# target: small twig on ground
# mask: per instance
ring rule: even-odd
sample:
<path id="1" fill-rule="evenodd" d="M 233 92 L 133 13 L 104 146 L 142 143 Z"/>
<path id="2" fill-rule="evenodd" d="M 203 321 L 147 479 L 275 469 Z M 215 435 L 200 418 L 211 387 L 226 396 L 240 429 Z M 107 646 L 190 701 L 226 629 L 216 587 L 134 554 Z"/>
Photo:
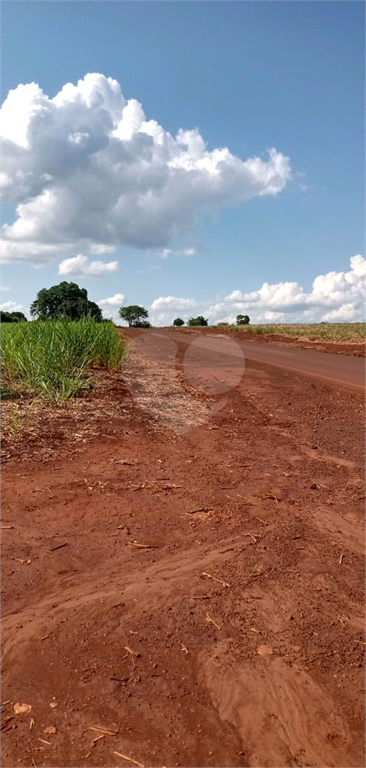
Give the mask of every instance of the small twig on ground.
<path id="1" fill-rule="evenodd" d="M 118 729 L 112 729 L 107 727 L 99 726 L 89 726 L 89 730 L 95 731 L 102 734 L 103 736 L 108 735 L 113 736 L 118 734 Z"/>
<path id="2" fill-rule="evenodd" d="M 133 650 L 128 646 L 125 646 L 124 648 L 128 653 L 134 657 L 140 657 L 141 655 L 140 653 Z"/>
<path id="3" fill-rule="evenodd" d="M 50 551 L 55 551 L 69 545 L 68 541 L 67 543 L 66 541 L 65 543 L 57 545 L 51 548 Z"/>
<path id="4" fill-rule="evenodd" d="M 153 545 L 141 544 L 134 541 L 135 542 L 131 542 L 132 545 L 138 548 L 147 549 L 154 549 L 159 548 L 155 545 Z"/>
<path id="5" fill-rule="evenodd" d="M 135 760 L 130 757 L 116 751 L 114 751 L 113 754 L 117 755 L 117 756 L 122 758 L 130 762 L 131 762 L 139 768 L 146 768 L 141 763 Z"/>
<path id="6" fill-rule="evenodd" d="M 206 620 L 208 623 L 212 623 L 218 630 L 221 630 L 221 628 L 212 618 L 208 613 L 207 611 L 206 613 Z"/>
<path id="7" fill-rule="evenodd" d="M 209 599 L 213 596 L 209 595 L 202 595 L 200 596 L 193 596 L 193 598 L 194 600 Z M 219 592 L 218 594 L 220 594 Z"/>
<path id="8" fill-rule="evenodd" d="M 212 579 L 220 584 L 225 587 L 230 587 L 230 584 L 222 580 L 217 578 L 210 574 L 206 572 L 202 572 L 202 576 Z"/>
<path id="9" fill-rule="evenodd" d="M 339 561 L 338 561 L 341 566 L 344 557 L 343 552 L 340 556 Z"/>
<path id="10" fill-rule="evenodd" d="M 244 533 L 244 536 L 249 536 L 253 539 L 256 544 L 258 542 L 256 541 L 260 538 L 259 535 L 255 535 L 251 533 Z"/>
<path id="11" fill-rule="evenodd" d="M 181 644 L 181 650 L 187 654 L 188 654 L 188 650 L 186 646 L 182 643 Z"/>

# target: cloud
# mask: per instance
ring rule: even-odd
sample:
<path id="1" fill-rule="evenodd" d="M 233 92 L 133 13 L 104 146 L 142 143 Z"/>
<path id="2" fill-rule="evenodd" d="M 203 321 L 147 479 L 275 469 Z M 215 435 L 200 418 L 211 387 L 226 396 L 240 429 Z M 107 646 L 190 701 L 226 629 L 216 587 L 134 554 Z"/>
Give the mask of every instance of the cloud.
<path id="1" fill-rule="evenodd" d="M 0 305 L 0 310 L 10 312 L 19 311 L 23 311 L 23 306 L 20 304 L 13 301 L 8 301 L 1 304 Z"/>
<path id="2" fill-rule="evenodd" d="M 359 254 L 350 258 L 350 269 L 346 272 L 331 272 L 315 277 L 311 292 L 306 292 L 297 282 L 283 282 L 275 284 L 264 283 L 260 289 L 250 292 L 234 291 L 217 303 L 211 304 L 195 300 L 172 297 L 161 297 L 153 302 L 151 306 L 153 323 L 157 325 L 170 325 L 176 316 L 176 310 L 186 310 L 195 307 L 195 314 L 202 314 L 209 319 L 210 324 L 221 322 L 235 323 L 237 314 L 249 314 L 252 323 L 271 323 L 294 322 L 307 323 L 327 321 L 332 322 L 365 321 L 366 271 L 366 259 Z M 187 310 L 182 318 L 188 320 Z"/>
<path id="3" fill-rule="evenodd" d="M 124 295 L 119 293 L 118 293 L 113 296 L 108 298 L 97 301 L 97 304 L 101 306 L 102 307 L 106 306 L 110 306 L 114 307 L 115 306 L 120 307 L 123 303 L 124 299 Z"/>
<path id="4" fill-rule="evenodd" d="M 118 262 L 114 261 L 106 263 L 98 260 L 90 262 L 87 256 L 80 254 L 75 257 L 63 260 L 59 265 L 59 275 L 88 276 L 100 276 L 106 273 L 113 272 L 118 269 Z"/>
<path id="5" fill-rule="evenodd" d="M 54 98 L 49 98 L 36 83 L 21 85 L 10 91 L 0 111 L 0 134 L 3 138 L 3 156 L 1 182 L 4 200 L 16 205 L 17 218 L 13 224 L 3 226 L 3 260 L 8 261 L 30 261 L 36 264 L 48 263 L 56 254 L 87 252 L 102 253 L 119 246 L 167 249 L 172 237 L 190 229 L 201 212 L 216 212 L 218 207 L 264 195 L 276 195 L 282 191 L 291 175 L 289 158 L 271 148 L 266 159 L 256 157 L 243 160 L 231 154 L 228 148 L 208 150 L 198 130 L 179 130 L 175 138 L 154 120 L 147 120 L 140 104 L 134 99 L 126 100 L 117 81 L 100 74 L 88 74 L 76 84 L 67 83 Z"/>
<path id="6" fill-rule="evenodd" d="M 181 298 L 170 296 L 165 297 L 161 297 L 157 299 L 152 303 L 151 308 L 153 311 L 159 309 L 168 307 L 171 309 L 182 309 L 190 307 L 194 307 L 196 302 L 192 299 Z"/>
<path id="7" fill-rule="evenodd" d="M 183 314 L 186 317 L 190 316 L 197 303 L 194 299 L 188 298 L 182 298 L 171 296 L 161 297 L 154 300 L 149 309 L 149 314 L 152 324 L 160 327 L 172 324 L 173 320 L 177 317 L 177 313 Z"/>
<path id="8" fill-rule="evenodd" d="M 160 254 L 159 253 L 160 258 L 164 259 L 168 258 L 172 256 L 194 256 L 198 254 L 198 250 L 194 248 L 189 248 L 174 250 L 168 248 L 164 248 Z"/>

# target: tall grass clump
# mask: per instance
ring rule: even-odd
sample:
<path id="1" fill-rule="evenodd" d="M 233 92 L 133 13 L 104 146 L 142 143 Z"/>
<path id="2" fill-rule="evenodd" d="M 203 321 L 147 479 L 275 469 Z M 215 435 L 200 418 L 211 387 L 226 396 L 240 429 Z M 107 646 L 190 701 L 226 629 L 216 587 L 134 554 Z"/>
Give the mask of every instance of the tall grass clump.
<path id="1" fill-rule="evenodd" d="M 40 321 L 3 325 L 1 347 L 2 386 L 6 392 L 23 384 L 28 391 L 44 395 L 53 402 L 60 403 L 77 394 L 91 383 L 90 371 L 94 367 L 117 370 L 125 354 L 125 346 L 112 322 L 96 323 L 91 317 L 78 321 L 72 321 L 67 319 Z"/>

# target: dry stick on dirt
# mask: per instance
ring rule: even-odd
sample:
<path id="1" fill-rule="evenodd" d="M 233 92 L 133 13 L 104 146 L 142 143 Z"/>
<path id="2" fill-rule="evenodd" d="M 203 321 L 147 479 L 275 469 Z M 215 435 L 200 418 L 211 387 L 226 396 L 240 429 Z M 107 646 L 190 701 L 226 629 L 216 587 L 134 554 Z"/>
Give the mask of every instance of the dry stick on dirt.
<path id="1" fill-rule="evenodd" d="M 229 587 L 232 586 L 228 583 L 215 577 L 212 575 L 206 572 L 202 572 L 202 576 L 209 578 L 219 583 L 223 586 L 225 587 Z"/>
<path id="2" fill-rule="evenodd" d="M 112 753 L 132 763 L 140 768 L 145 768 L 145 766 L 139 762 L 135 760 L 130 757 L 116 751 L 115 751 Z"/>
<path id="3" fill-rule="evenodd" d="M 343 552 L 340 556 L 339 560 L 339 564 L 341 565 L 344 557 Z"/>
<path id="4" fill-rule="evenodd" d="M 249 533 L 244 533 L 244 536 L 248 536 L 252 538 L 253 539 L 256 544 L 257 542 L 257 541 L 260 537 L 257 533 L 256 535 Z"/>
<path id="5" fill-rule="evenodd" d="M 185 652 L 187 655 L 189 652 L 186 646 L 182 643 L 181 644 L 181 651 Z"/>
<path id="6" fill-rule="evenodd" d="M 64 542 L 66 543 L 60 544 L 55 546 L 50 549 L 51 552 L 55 551 L 69 545 L 69 543 L 68 542 Z"/>
<path id="7" fill-rule="evenodd" d="M 212 618 L 209 614 L 210 613 L 206 612 L 206 620 L 208 623 L 212 623 L 218 630 L 221 630 L 221 628 Z"/>
<path id="8" fill-rule="evenodd" d="M 141 655 L 140 653 L 133 650 L 128 646 L 125 646 L 124 648 L 128 653 L 134 657 L 140 657 Z"/>
<path id="9" fill-rule="evenodd" d="M 107 727 L 99 726 L 89 726 L 89 730 L 91 730 L 95 731 L 104 735 L 108 735 L 113 736 L 118 734 L 118 729 L 112 729 Z"/>

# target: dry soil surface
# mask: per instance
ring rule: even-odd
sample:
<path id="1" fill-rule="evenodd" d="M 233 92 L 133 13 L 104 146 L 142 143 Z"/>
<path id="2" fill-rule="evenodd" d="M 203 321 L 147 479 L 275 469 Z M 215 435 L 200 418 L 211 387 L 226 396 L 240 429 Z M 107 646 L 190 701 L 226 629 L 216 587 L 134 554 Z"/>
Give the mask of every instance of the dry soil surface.
<path id="1" fill-rule="evenodd" d="M 68 409 L 37 410 L 27 426 L 9 428 L 3 447 L 2 550 L 3 683 L 2 688 L 2 766 L 274 766 L 364 766 L 364 560 L 363 398 L 361 394 L 258 363 L 247 363 L 243 376 L 239 369 L 215 377 L 224 385 L 210 388 L 215 372 L 207 368 L 200 372 L 202 387 L 199 392 L 179 363 L 185 348 L 180 343 L 176 366 L 174 350 L 140 335 L 122 376 L 114 376 Z M 225 392 L 225 374 L 236 386 Z"/>

